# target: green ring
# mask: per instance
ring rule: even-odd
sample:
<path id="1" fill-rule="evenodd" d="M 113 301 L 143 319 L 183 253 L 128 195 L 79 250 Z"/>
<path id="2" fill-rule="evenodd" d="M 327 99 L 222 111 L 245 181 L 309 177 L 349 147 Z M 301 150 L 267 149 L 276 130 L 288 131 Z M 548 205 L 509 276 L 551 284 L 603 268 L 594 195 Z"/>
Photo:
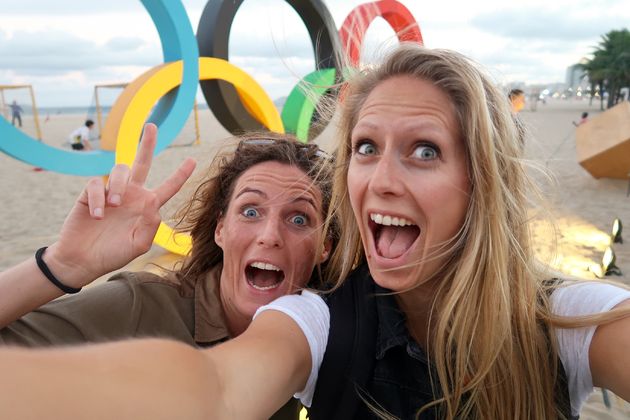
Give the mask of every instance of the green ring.
<path id="1" fill-rule="evenodd" d="M 294 134 L 301 142 L 307 143 L 309 139 L 309 131 L 311 127 L 311 122 L 318 102 L 326 93 L 334 88 L 336 84 L 336 71 L 333 67 L 314 71 L 305 76 L 292 90 L 287 98 L 282 111 L 281 116 L 286 132 Z"/>

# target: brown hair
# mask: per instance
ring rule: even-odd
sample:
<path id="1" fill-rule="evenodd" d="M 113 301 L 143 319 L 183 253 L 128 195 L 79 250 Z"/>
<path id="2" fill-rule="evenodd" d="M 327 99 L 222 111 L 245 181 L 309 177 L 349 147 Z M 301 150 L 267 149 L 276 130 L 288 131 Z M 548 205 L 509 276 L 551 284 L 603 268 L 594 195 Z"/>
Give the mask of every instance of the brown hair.
<path id="1" fill-rule="evenodd" d="M 273 161 L 295 166 L 304 172 L 322 192 L 322 216 L 327 214 L 330 200 L 332 179 L 331 172 L 332 163 L 329 158 L 324 157 L 315 144 L 303 144 L 291 135 L 268 132 L 242 134 L 227 143 L 232 147 L 225 148 L 216 155 L 209 167 L 204 179 L 194 192 L 191 199 L 178 211 L 179 219 L 176 230 L 189 233 L 192 238 L 192 249 L 176 274 L 183 287 L 194 287 L 194 282 L 223 260 L 223 252 L 216 243 L 214 237 L 216 227 L 221 215 L 227 210 L 234 186 L 240 175 L 257 164 L 269 161 Z M 321 277 L 321 272 L 317 269 L 310 283 Z M 335 227 L 328 234 L 334 243 Z"/>

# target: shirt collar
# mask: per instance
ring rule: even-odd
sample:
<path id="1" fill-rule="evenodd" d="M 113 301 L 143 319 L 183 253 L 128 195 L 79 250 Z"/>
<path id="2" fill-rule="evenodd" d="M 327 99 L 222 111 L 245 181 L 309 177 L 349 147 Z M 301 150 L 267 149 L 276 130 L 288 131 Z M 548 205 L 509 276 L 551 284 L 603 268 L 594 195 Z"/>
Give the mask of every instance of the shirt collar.
<path id="1" fill-rule="evenodd" d="M 219 286 L 220 276 L 222 269 L 222 264 L 218 264 L 214 268 L 210 270 L 204 278 L 200 278 L 195 284 L 194 301 L 195 318 L 194 327 L 194 340 L 199 344 L 213 345 L 226 340 L 230 338 L 220 298 Z"/>
<path id="2" fill-rule="evenodd" d="M 388 350 L 398 346 L 404 346 L 408 355 L 420 361 L 426 362 L 427 358 L 424 351 L 411 337 L 407 329 L 406 322 L 406 317 L 403 312 L 399 307 L 391 291 L 375 285 L 376 301 L 376 308 L 378 321 L 378 325 L 376 343 L 376 359 L 380 360 L 384 358 Z"/>

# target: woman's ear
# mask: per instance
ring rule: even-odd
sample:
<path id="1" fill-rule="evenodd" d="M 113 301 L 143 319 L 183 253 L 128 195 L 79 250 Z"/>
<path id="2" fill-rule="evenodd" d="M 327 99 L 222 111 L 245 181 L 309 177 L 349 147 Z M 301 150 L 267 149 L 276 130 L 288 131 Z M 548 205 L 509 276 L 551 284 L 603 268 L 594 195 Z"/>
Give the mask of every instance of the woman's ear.
<path id="1" fill-rule="evenodd" d="M 329 258 L 332 247 L 332 241 L 331 239 L 327 239 L 324 244 L 323 250 L 320 258 L 319 263 L 323 263 Z"/>
<path id="2" fill-rule="evenodd" d="M 215 242 L 222 250 L 223 248 L 223 239 L 222 235 L 223 231 L 223 217 L 221 216 L 218 220 L 214 235 Z"/>

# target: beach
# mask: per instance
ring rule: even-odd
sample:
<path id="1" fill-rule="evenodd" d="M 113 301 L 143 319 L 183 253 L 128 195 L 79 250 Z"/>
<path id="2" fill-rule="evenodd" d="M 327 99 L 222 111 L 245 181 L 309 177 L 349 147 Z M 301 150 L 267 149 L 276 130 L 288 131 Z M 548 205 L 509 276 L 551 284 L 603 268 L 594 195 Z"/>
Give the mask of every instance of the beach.
<path id="1" fill-rule="evenodd" d="M 600 263 L 605 249 L 610 245 L 610 234 L 613 220 L 617 217 L 630 224 L 630 198 L 626 194 L 629 180 L 595 179 L 577 163 L 573 120 L 578 122 L 581 112 L 588 111 L 591 117 L 599 113 L 599 102 L 591 104 L 586 100 L 549 100 L 546 104 L 538 103 L 535 111 L 528 107 L 519 115 L 532 136 L 525 146 L 526 162 L 534 178 L 541 184 L 540 189 L 545 205 L 536 204 L 530 209 L 535 250 L 539 258 L 567 275 L 588 279 L 595 279 L 593 267 Z M 37 248 L 54 242 L 66 215 L 89 178 L 35 170 L 34 166 L 18 161 L 0 152 L 0 193 L 4 198 L 0 213 L 0 271 L 34 255 Z M 154 164 L 148 182 L 149 186 L 156 185 L 175 169 L 185 157 L 194 156 L 202 169 L 206 166 L 229 133 L 218 123 L 209 110 L 199 110 L 199 121 L 201 136 L 199 144 L 194 146 L 194 124 L 191 119 L 171 147 L 155 157 Z M 48 114 L 40 117 L 43 141 L 52 146 L 66 148 L 67 134 L 84 122 L 85 115 Z M 601 392 L 596 391 L 584 410 L 581 419 L 630 419 L 630 405 L 612 396 L 612 409 L 607 409 L 602 402 Z M 612 244 L 616 257 L 616 264 L 624 275 L 608 278 L 630 284 L 630 233 L 625 242 Z M 126 269 L 138 270 L 147 268 L 147 262 L 170 265 L 176 258 L 155 245 L 148 254 L 131 263 Z M 166 220 L 190 192 L 190 186 L 198 175 L 194 175 L 192 180 L 163 210 L 163 216 Z M 324 150 L 331 151 L 334 146 L 333 127 L 329 127 L 316 140 Z M 25 131 L 33 134 L 32 119 L 24 118 Z"/>

